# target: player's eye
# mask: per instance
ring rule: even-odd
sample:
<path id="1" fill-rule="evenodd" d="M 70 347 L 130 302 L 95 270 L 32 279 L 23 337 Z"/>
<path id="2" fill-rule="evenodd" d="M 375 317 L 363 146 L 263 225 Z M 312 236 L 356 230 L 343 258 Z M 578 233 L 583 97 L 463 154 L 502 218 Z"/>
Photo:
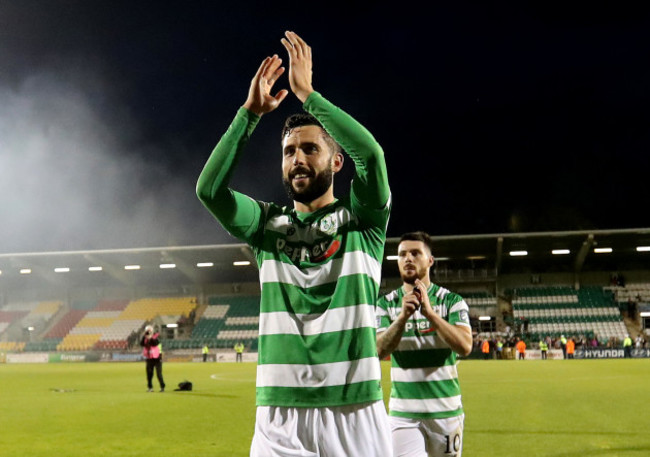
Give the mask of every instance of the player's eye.
<path id="1" fill-rule="evenodd" d="M 308 144 L 303 147 L 303 151 L 308 154 L 310 154 L 318 152 L 318 147 L 314 144 Z"/>

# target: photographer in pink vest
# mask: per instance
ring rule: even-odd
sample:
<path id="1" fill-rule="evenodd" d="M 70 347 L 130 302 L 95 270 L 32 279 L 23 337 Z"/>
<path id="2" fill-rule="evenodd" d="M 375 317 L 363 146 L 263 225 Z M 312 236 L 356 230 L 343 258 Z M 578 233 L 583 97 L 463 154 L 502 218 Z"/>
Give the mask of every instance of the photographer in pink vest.
<path id="1" fill-rule="evenodd" d="M 143 348 L 143 356 L 146 360 L 146 371 L 148 392 L 153 392 L 153 387 L 152 383 L 154 368 L 160 385 L 160 392 L 164 392 L 165 385 L 162 373 L 162 358 L 160 348 L 159 333 L 154 333 L 154 327 L 148 324 L 145 328 L 145 332 L 142 337 L 140 343 Z"/>

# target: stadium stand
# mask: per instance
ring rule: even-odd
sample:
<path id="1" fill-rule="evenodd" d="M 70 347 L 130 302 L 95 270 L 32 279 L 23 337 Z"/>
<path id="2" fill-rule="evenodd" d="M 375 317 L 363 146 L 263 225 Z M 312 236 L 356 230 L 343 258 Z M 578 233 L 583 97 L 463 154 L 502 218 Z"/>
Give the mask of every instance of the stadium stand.
<path id="1" fill-rule="evenodd" d="M 207 344 L 212 347 L 231 348 L 235 343 L 242 341 L 248 347 L 257 347 L 259 316 L 259 296 L 238 296 L 234 297 L 212 296 L 208 298 L 208 303 L 192 331 L 189 339 L 183 340 L 171 340 L 166 342 L 168 349 L 195 349 Z"/>
<path id="2" fill-rule="evenodd" d="M 244 342 L 245 345 L 250 346 L 253 342 L 257 340 L 259 332 L 258 328 L 259 324 L 259 297 L 255 296 L 247 297 L 233 297 L 228 299 L 229 308 L 224 325 L 216 336 L 219 346 L 229 347 L 240 341 Z"/>
<path id="3" fill-rule="evenodd" d="M 24 348 L 26 344 L 25 342 L 0 342 L 0 351 L 13 352 L 18 352 L 23 351 Z"/>
<path id="4" fill-rule="evenodd" d="M 8 310 L 4 308 L 0 310 L 0 336 L 13 324 L 20 321 L 24 317 L 29 313 L 26 311 L 22 311 Z"/>
<path id="5" fill-rule="evenodd" d="M 121 319 L 142 319 L 148 321 L 159 315 L 180 316 L 188 317 L 192 310 L 196 308 L 196 297 L 161 297 L 159 298 L 145 298 L 129 302 L 120 316 Z"/>
<path id="6" fill-rule="evenodd" d="M 47 339 L 57 340 L 60 342 L 77 324 L 86 315 L 87 311 L 82 309 L 71 309 L 45 334 L 44 338 Z"/>
<path id="7" fill-rule="evenodd" d="M 586 287 L 576 291 L 567 287 L 531 287 L 514 289 L 510 292 L 515 297 L 512 301 L 513 312 L 516 319 L 528 322 L 528 333 L 535 339 L 548 335 L 554 337 L 564 335 L 594 335 L 600 339 L 607 339 L 614 338 L 621 339 L 626 336 L 627 330 L 611 292 L 599 287 Z"/>
<path id="8" fill-rule="evenodd" d="M 621 309 L 631 300 L 633 301 L 640 302 L 650 303 L 650 283 L 633 283 L 622 286 L 613 286 L 605 288 L 613 293 L 616 301 Z"/>
<path id="9" fill-rule="evenodd" d="M 13 339 L 15 340 L 23 336 L 23 330 L 29 328 L 30 331 L 41 332 L 50 325 L 53 319 L 63 307 L 63 301 L 41 301 L 39 302 L 30 302 L 24 303 L 16 302 L 5 305 L 0 311 L 0 338 L 7 341 Z"/>
<path id="10" fill-rule="evenodd" d="M 196 307 L 196 297 L 175 297 L 145 298 L 132 301 L 124 300 L 100 300 L 90 311 L 73 310 L 77 312 L 68 322 L 80 313 L 84 314 L 67 332 L 57 346 L 58 351 L 83 351 L 92 349 L 101 350 L 126 350 L 129 346 L 129 340 L 136 333 L 148 322 L 158 316 L 183 316 L 187 317 Z M 89 302 L 84 302 L 85 307 Z"/>
<path id="11" fill-rule="evenodd" d="M 495 317 L 497 312 L 497 297 L 487 292 L 460 292 L 460 295 L 464 298 L 470 309 L 470 316 L 487 315 Z"/>

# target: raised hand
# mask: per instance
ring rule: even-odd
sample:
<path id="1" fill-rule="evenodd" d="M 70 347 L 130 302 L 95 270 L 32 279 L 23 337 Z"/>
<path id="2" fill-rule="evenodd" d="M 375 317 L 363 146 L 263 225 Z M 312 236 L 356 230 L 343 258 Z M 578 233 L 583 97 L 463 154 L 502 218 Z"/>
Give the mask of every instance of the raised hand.
<path id="1" fill-rule="evenodd" d="M 306 44 L 303 39 L 293 32 L 287 31 L 281 41 L 289 55 L 290 62 L 289 75 L 289 79 L 291 90 L 297 96 L 300 101 L 304 103 L 307 98 L 314 90 L 312 86 L 312 56 L 311 47 Z"/>
<path id="2" fill-rule="evenodd" d="M 288 94 L 286 89 L 280 90 L 275 96 L 271 95 L 271 91 L 276 81 L 284 72 L 285 68 L 281 66 L 282 60 L 276 55 L 265 58 L 252 80 L 249 90 L 248 98 L 243 106 L 259 116 L 270 112 L 277 108 Z"/>

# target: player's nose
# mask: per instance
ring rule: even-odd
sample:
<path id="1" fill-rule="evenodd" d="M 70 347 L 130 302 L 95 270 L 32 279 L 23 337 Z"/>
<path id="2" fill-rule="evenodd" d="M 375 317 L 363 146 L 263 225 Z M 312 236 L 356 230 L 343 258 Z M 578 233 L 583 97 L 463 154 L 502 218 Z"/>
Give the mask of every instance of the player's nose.
<path id="1" fill-rule="evenodd" d="M 295 152 L 293 158 L 293 164 L 304 164 L 306 156 L 302 149 L 298 148 Z"/>

